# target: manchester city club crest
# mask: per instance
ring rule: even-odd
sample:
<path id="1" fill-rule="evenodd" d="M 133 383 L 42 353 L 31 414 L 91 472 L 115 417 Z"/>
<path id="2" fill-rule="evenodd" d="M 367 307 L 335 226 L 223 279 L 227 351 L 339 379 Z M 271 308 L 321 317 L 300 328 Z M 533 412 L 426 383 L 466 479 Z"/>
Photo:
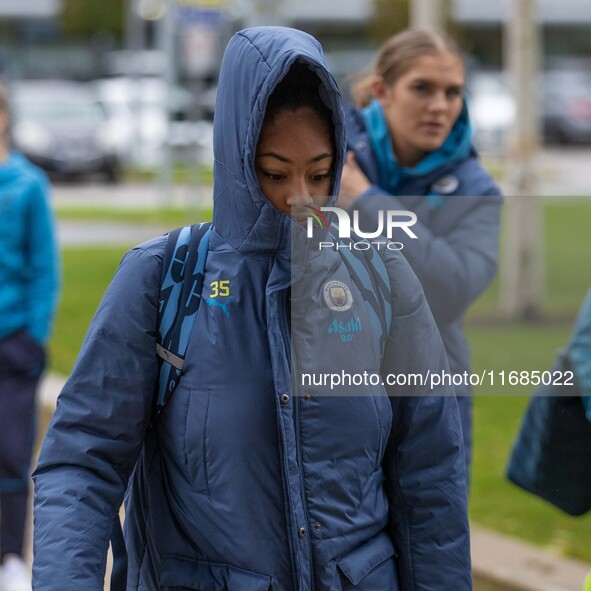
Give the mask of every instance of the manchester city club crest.
<path id="1" fill-rule="evenodd" d="M 457 190 L 459 186 L 459 182 L 458 178 L 452 175 L 448 175 L 439 179 L 439 180 L 432 184 L 431 189 L 432 191 L 441 195 L 449 195 L 453 193 Z"/>
<path id="2" fill-rule="evenodd" d="M 334 280 L 326 283 L 323 290 L 325 302 L 330 309 L 334 311 L 344 311 L 348 310 L 352 307 L 353 301 L 351 292 L 348 286 L 340 281 Z"/>

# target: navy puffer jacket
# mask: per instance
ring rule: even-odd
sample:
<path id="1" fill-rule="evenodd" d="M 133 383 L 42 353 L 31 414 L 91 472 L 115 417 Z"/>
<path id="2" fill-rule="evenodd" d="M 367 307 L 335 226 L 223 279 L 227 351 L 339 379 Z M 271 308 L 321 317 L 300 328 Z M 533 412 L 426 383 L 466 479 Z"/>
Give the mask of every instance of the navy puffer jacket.
<path id="1" fill-rule="evenodd" d="M 344 121 L 338 89 L 326 68 L 319 43 L 303 32 L 272 27 L 243 30 L 231 39 L 222 66 L 215 117 L 214 226 L 205 273 L 205 295 L 217 281 L 217 307 L 202 301 L 187 352 L 184 376 L 154 428 L 148 426 L 157 371 L 155 344 L 159 287 L 165 238 L 158 238 L 127 253 L 93 320 L 70 379 L 63 390 L 35 472 L 35 591 L 97 591 L 102 588 L 110 530 L 138 456 L 146 473 L 145 488 L 127 504 L 126 539 L 129 553 L 128 586 L 129 591 L 182 590 L 221 591 L 397 591 L 467 590 L 471 588 L 468 529 L 461 429 L 454 392 L 419 386 L 400 391 L 365 385 L 352 392 L 300 386 L 299 372 L 380 371 L 380 350 L 365 306 L 338 253 L 314 250 L 303 229 L 275 210 L 260 192 L 254 169 L 254 156 L 269 93 L 297 59 L 307 63 L 318 75 L 335 121 L 338 179 L 345 152 Z M 443 345 L 419 284 L 404 257 L 385 250 L 384 257 L 392 285 L 393 320 L 382 368 L 384 372 L 422 372 L 448 369 Z M 348 286 L 352 306 L 343 312 L 328 306 L 324 291 L 332 280 Z M 352 341 L 330 327 L 335 320 L 356 323 Z M 291 233 L 307 255 L 291 264 Z"/>

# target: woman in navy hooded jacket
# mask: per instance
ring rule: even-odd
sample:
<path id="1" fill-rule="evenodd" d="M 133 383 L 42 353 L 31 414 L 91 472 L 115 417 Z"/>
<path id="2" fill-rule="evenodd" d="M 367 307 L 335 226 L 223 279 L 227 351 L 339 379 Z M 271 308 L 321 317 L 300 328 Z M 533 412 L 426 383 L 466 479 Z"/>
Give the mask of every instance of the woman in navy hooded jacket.
<path id="1" fill-rule="evenodd" d="M 491 282 L 497 270 L 499 228 L 502 199 L 498 188 L 488 173 L 483 169 L 471 144 L 471 127 L 464 97 L 464 68 L 460 50 L 451 39 L 433 31 L 407 30 L 388 39 L 381 47 L 372 73 L 358 80 L 352 93 L 358 108 L 347 113 L 348 155 L 341 182 L 339 206 L 359 210 L 360 226 L 368 231 L 375 230 L 378 211 L 388 210 L 411 210 L 417 215 L 418 223 L 412 229 L 419 239 L 411 240 L 400 230 L 392 237 L 404 244 L 403 253 L 420 280 L 444 342 L 451 370 L 455 375 L 470 372 L 470 351 L 463 332 L 463 317 L 469 306 Z M 456 386 L 462 419 L 467 467 L 469 472 L 472 432 L 470 382 Z"/>
<path id="2" fill-rule="evenodd" d="M 404 257 L 385 249 L 382 253 L 392 287 L 392 325 L 383 359 L 364 303 L 337 251 L 314 251 L 298 216 L 290 216 L 292 206 L 333 204 L 346 151 L 342 102 L 316 40 L 301 31 L 265 26 L 238 32 L 229 43 L 221 69 L 214 126 L 214 202 L 213 229 L 205 268 L 204 291 L 185 358 L 184 376 L 154 426 L 149 426 L 158 365 L 155 351 L 158 299 L 165 238 L 157 238 L 127 253 L 93 320 L 70 379 L 63 389 L 35 471 L 35 591 L 97 591 L 102 588 L 110 531 L 138 456 L 147 459 L 143 490 L 126 504 L 127 590 L 305 591 L 309 590 L 434 591 L 471 589 L 469 547 L 462 437 L 457 403 L 452 390 L 418 386 L 404 390 L 364 385 L 351 396 L 319 386 L 302 388 L 294 370 L 324 372 L 356 371 L 419 372 L 447 369 L 445 351 L 419 284 Z M 352 343 L 328 328 L 335 321 L 355 320 L 356 331 Z M 347 293 L 346 304 L 326 299 L 326 288 L 334 283 Z M 292 243 L 299 243 L 312 256 L 296 262 L 291 259 Z"/>

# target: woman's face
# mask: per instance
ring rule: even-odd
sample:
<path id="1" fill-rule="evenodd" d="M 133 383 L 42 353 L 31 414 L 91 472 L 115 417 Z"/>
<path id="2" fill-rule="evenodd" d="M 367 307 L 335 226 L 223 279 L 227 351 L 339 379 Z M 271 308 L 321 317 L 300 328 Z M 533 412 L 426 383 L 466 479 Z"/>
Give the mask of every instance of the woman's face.
<path id="1" fill-rule="evenodd" d="M 382 79 L 377 79 L 374 84 L 374 94 L 381 104 L 385 115 L 393 142 L 394 151 L 400 164 L 404 166 L 413 166 L 427 153 L 439 148 L 444 142 L 461 112 L 463 105 L 464 73 L 463 63 L 459 57 L 449 52 L 441 52 L 422 56 L 414 60 L 409 69 L 388 86 Z"/>
<path id="2" fill-rule="evenodd" d="M 257 147 L 255 168 L 261 191 L 278 211 L 299 217 L 298 207 L 307 205 L 317 207 L 324 205 L 331 192 L 333 177 L 334 149 L 329 126 L 313 109 L 305 107 L 292 111 L 280 111 L 273 120 L 264 124 Z"/>

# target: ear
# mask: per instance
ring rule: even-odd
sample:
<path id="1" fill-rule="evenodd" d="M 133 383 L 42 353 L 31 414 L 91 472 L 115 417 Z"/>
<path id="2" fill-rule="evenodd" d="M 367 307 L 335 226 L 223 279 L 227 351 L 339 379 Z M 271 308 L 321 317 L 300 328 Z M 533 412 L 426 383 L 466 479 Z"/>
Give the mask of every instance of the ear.
<path id="1" fill-rule="evenodd" d="M 372 92 L 375 98 L 379 101 L 382 106 L 384 106 L 389 96 L 389 87 L 381 76 L 376 76 L 372 83 Z"/>

